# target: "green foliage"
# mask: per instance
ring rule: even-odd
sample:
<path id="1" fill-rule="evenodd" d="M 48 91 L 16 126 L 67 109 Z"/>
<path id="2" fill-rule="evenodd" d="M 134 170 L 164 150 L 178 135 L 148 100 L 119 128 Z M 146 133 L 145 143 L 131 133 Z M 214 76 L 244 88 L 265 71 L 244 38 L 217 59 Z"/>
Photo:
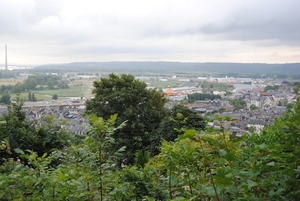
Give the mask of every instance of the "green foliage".
<path id="1" fill-rule="evenodd" d="M 18 83 L 14 85 L 11 91 L 12 93 L 16 93 L 17 94 L 23 92 L 21 91 L 25 91 L 25 88 L 23 84 L 19 82 Z"/>
<path id="2" fill-rule="evenodd" d="M 47 155 L 38 156 L 36 153 L 29 150 L 15 149 L 15 152 L 28 161 L 29 166 L 16 162 L 7 161 L 3 166 L 2 172 L 6 174 L 0 174 L 0 199 L 17 200 L 24 200 L 28 199 L 33 200 L 105 200 L 110 199 L 115 200 L 116 192 L 121 185 L 118 182 L 121 176 L 116 172 L 114 176 L 112 173 L 115 168 L 115 161 L 125 149 L 123 148 L 115 152 L 111 149 L 114 144 L 114 140 L 111 136 L 117 129 L 121 129 L 123 124 L 116 128 L 114 126 L 117 115 L 113 115 L 107 121 L 92 114 L 90 118 L 91 127 L 87 129 L 88 135 L 80 144 L 70 146 L 62 152 L 57 150 Z M 52 168 L 51 164 L 56 161 L 61 161 L 58 165 Z"/>
<path id="3" fill-rule="evenodd" d="M 55 93 L 52 97 L 53 100 L 57 100 L 58 99 L 58 95 L 56 94 Z"/>
<path id="4" fill-rule="evenodd" d="M 251 85 L 252 83 L 252 81 L 245 82 L 244 80 L 243 84 L 246 84 Z"/>
<path id="5" fill-rule="evenodd" d="M 205 129 L 206 123 L 202 117 L 194 111 L 190 109 L 183 105 L 176 105 L 171 109 L 169 114 L 161 123 L 158 129 L 154 131 L 154 132 L 151 136 L 151 143 L 149 147 L 148 145 L 148 149 L 151 151 L 152 155 L 154 155 L 158 153 L 158 148 L 160 145 L 162 140 L 170 141 L 174 141 L 178 136 L 184 133 L 186 129 L 190 129 L 203 130 Z"/>
<path id="6" fill-rule="evenodd" d="M 9 93 L 12 89 L 13 88 L 12 85 L 1 85 L 0 92 L 0 94 L 4 94 Z"/>
<path id="7" fill-rule="evenodd" d="M 229 102 L 234 106 L 234 110 L 244 109 L 246 106 L 246 102 L 243 100 L 233 99 L 229 99 Z"/>
<path id="8" fill-rule="evenodd" d="M 55 86 L 55 84 L 53 80 L 54 79 L 49 79 L 47 82 L 47 86 L 49 90 L 53 90 Z"/>
<path id="9" fill-rule="evenodd" d="M 25 89 L 28 90 L 34 90 L 36 88 L 37 84 L 37 82 L 35 78 L 31 77 L 30 77 L 26 79 L 23 84 Z"/>
<path id="10" fill-rule="evenodd" d="M 203 91 L 208 92 L 212 90 L 225 91 L 230 91 L 234 89 L 234 87 L 235 86 L 224 83 L 212 83 L 205 81 L 201 84 L 201 86 L 203 90 Z"/>
<path id="11" fill-rule="evenodd" d="M 188 94 L 188 102 L 191 103 L 192 103 L 198 100 L 210 100 L 221 99 L 221 96 L 220 95 L 208 94 L 198 93 L 194 93 L 192 94 Z"/>
<path id="12" fill-rule="evenodd" d="M 0 78 L 15 78 L 15 76 L 16 76 L 14 72 L 9 70 L 2 70 L 1 68 L 0 73 Z"/>
<path id="13" fill-rule="evenodd" d="M 124 156 L 126 160 L 124 162 L 128 164 L 133 164 L 134 162 L 135 153 L 139 150 L 144 150 L 150 143 L 150 133 L 156 129 L 166 114 L 166 110 L 164 107 L 166 100 L 161 93 L 155 90 L 148 90 L 146 83 L 140 81 L 135 79 L 134 76 L 125 74 L 118 76 L 114 74 L 110 74 L 108 78 L 102 78 L 98 81 L 94 81 L 94 90 L 95 98 L 86 102 L 86 112 L 89 114 L 93 113 L 100 117 L 107 119 L 112 114 L 118 114 L 117 124 L 121 124 L 122 122 L 127 121 L 124 128 L 115 132 L 113 136 L 116 141 L 115 146 L 117 150 L 121 147 L 126 146 L 126 152 Z"/>
<path id="14" fill-rule="evenodd" d="M 37 101 L 37 98 L 36 98 L 34 93 L 32 93 L 32 101 L 35 102 Z"/>
<path id="15" fill-rule="evenodd" d="M 210 134 L 207 132 L 198 132 L 194 130 L 187 130 L 175 143 L 165 141 L 162 145 L 160 154 L 151 160 L 148 165 L 155 166 L 162 176 L 168 180 L 165 185 L 169 192 L 168 198 L 172 200 L 178 199 L 187 200 L 205 200 L 209 199 L 222 200 L 298 200 L 300 197 L 300 170 L 300 164 L 299 159 L 300 153 L 299 146 L 300 102 L 291 111 L 281 118 L 277 119 L 275 123 L 267 129 L 261 134 L 246 135 L 240 138 L 234 138 L 231 134 L 225 133 L 221 124 L 221 132 L 214 132 Z"/>
<path id="16" fill-rule="evenodd" d="M 17 102 L 8 106 L 8 113 L 4 115 L 4 123 L 0 124 L 0 140 L 7 139 L 8 142 L 12 150 L 18 148 L 24 150 L 31 150 L 36 152 L 40 156 L 45 153 L 49 153 L 53 148 L 62 149 L 67 145 L 69 138 L 69 134 L 64 130 L 60 128 L 60 125 L 54 123 L 48 124 L 45 123 L 43 126 L 36 127 L 30 122 L 25 118 L 25 113 L 22 109 L 23 102 L 17 97 Z M 2 164 L 3 159 L 13 158 L 17 159 L 18 154 L 13 151 L 11 153 L 5 152 L 0 153 L 1 161 Z"/>
<path id="17" fill-rule="evenodd" d="M 11 101 L 10 100 L 11 98 L 9 94 L 5 94 L 1 96 L 0 103 L 7 104 L 7 105 L 10 104 Z"/>
<path id="18" fill-rule="evenodd" d="M 23 83 L 18 82 L 18 83 L 13 86 L 9 85 L 2 85 L 0 89 L 0 93 L 20 93 L 26 91 L 34 90 L 38 88 L 39 90 L 43 90 L 44 86 L 42 85 L 47 85 L 49 89 L 53 90 L 54 89 L 58 87 L 58 88 L 63 89 L 69 88 L 68 83 L 68 82 L 64 80 L 60 77 L 55 75 L 33 75 L 35 76 L 30 76 L 26 79 L 25 79 Z M 29 99 L 32 99 L 28 97 L 29 102 L 30 101 L 34 101 Z M 39 87 L 37 86 L 40 85 Z"/>
<path id="19" fill-rule="evenodd" d="M 37 100 L 34 93 L 29 92 L 28 95 L 28 101 L 36 102 Z"/>
<path id="20" fill-rule="evenodd" d="M 225 96 L 229 96 L 233 94 L 232 93 L 231 91 L 226 91 Z"/>
<path id="21" fill-rule="evenodd" d="M 279 85 L 276 85 L 272 86 L 266 86 L 264 89 L 265 93 L 266 92 L 269 90 L 274 90 L 275 91 L 279 89 Z"/>
<path id="22" fill-rule="evenodd" d="M 217 110 L 219 111 L 218 112 L 221 114 L 227 110 L 225 108 L 221 108 Z"/>
<path id="23" fill-rule="evenodd" d="M 135 165 L 138 167 L 144 168 L 145 164 L 149 161 L 150 153 L 148 151 L 140 150 L 138 151 L 137 151 L 135 155 L 136 155 L 135 161 Z"/>
<path id="24" fill-rule="evenodd" d="M 250 106 L 250 110 L 255 110 L 259 109 L 256 105 L 252 104 Z"/>
<path id="25" fill-rule="evenodd" d="M 31 92 L 28 92 L 28 101 L 32 101 L 32 97 Z"/>

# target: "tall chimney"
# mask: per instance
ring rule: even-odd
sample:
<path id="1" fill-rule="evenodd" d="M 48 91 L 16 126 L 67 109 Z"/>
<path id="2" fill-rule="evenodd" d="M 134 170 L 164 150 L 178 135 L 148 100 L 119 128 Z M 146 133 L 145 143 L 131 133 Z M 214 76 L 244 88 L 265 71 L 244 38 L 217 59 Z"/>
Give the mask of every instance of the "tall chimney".
<path id="1" fill-rule="evenodd" d="M 8 70 L 7 61 L 7 44 L 5 44 L 5 70 Z"/>

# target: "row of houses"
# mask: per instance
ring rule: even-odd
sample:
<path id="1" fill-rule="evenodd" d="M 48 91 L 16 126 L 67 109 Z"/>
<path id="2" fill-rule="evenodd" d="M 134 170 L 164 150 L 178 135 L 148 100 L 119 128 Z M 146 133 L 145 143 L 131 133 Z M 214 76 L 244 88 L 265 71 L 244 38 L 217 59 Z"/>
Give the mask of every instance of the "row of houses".
<path id="1" fill-rule="evenodd" d="M 224 100 L 202 101 L 197 101 L 193 104 L 189 104 L 188 107 L 198 112 L 203 115 L 211 112 L 213 115 L 228 116 L 235 120 L 226 122 L 222 122 L 230 130 L 237 136 L 243 135 L 244 133 L 248 132 L 250 128 L 254 131 L 260 133 L 264 127 L 269 125 L 273 122 L 275 118 L 282 116 L 286 110 L 286 105 L 290 103 L 295 103 L 296 99 L 295 94 L 289 89 L 285 86 L 281 86 L 278 91 L 271 90 L 264 92 L 262 88 L 242 89 L 232 94 L 231 98 L 245 101 L 247 106 L 243 109 L 238 110 L 234 110 L 234 106 L 229 103 L 231 102 Z M 217 129 L 220 125 L 220 122 L 214 122 L 209 124 Z M 251 106 L 255 106 L 254 109 L 250 110 Z"/>
<path id="2" fill-rule="evenodd" d="M 85 106 L 85 101 L 81 101 L 75 100 L 77 101 L 70 101 L 63 103 L 57 104 L 59 103 L 54 103 L 50 104 L 46 103 L 38 103 L 34 106 L 30 105 L 31 106 L 25 104 L 23 107 L 23 111 L 24 111 L 28 120 L 32 122 L 36 126 L 43 126 L 45 123 L 45 117 L 52 115 L 54 116 L 53 124 L 56 124 L 62 128 L 70 131 L 73 135 L 80 134 L 85 134 L 86 130 L 89 125 L 88 121 L 84 118 Z M 7 113 L 7 107 L 3 106 L 0 109 L 0 115 Z"/>

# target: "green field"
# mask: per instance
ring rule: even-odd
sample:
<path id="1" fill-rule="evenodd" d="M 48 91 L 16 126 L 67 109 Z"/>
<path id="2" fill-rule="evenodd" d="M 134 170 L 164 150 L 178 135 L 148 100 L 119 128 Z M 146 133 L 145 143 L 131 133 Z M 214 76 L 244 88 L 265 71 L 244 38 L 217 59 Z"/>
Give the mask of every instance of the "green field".
<path id="1" fill-rule="evenodd" d="M 51 97 L 55 94 L 57 94 L 59 99 L 65 98 L 68 97 L 83 97 L 82 86 L 83 85 L 73 85 L 75 86 L 71 86 L 67 89 L 63 89 L 47 90 L 43 90 L 31 91 L 32 94 L 33 92 L 38 101 L 43 100 L 48 100 L 53 98 Z M 20 94 L 20 97 L 25 100 L 29 99 L 28 98 L 28 92 L 24 92 Z M 13 100 L 15 99 L 16 95 L 17 94 L 10 94 Z"/>
<path id="2" fill-rule="evenodd" d="M 82 85 L 73 85 L 75 86 L 71 86 L 67 89 L 63 89 L 47 90 L 36 91 L 32 91 L 32 93 L 40 95 L 48 95 L 52 96 L 57 93 L 58 97 L 81 97 L 83 96 L 82 89 Z"/>
<path id="3" fill-rule="evenodd" d="M 69 83 L 69 88 L 65 89 L 58 89 L 48 90 L 46 85 L 42 86 L 46 89 L 44 90 L 38 90 L 39 86 L 37 86 L 37 90 L 32 90 L 29 92 L 34 93 L 34 94 L 38 101 L 43 100 L 47 100 L 52 99 L 53 94 L 57 94 L 59 99 L 63 99 L 67 97 L 82 97 L 89 98 L 92 96 L 93 80 L 87 79 L 75 79 L 73 82 Z M 19 82 L 23 84 L 24 80 L 14 79 L 0 79 L 0 86 L 5 85 L 11 85 L 13 86 Z M 20 97 L 25 100 L 29 99 L 28 98 L 28 92 L 22 92 L 21 94 L 20 92 Z M 10 95 L 13 101 L 16 97 L 16 94 L 12 93 Z"/>
<path id="4" fill-rule="evenodd" d="M 147 84 L 148 82 L 148 86 L 151 87 L 157 87 L 155 88 L 160 89 L 173 88 L 178 87 L 180 86 L 182 82 L 176 81 L 146 81 Z"/>
<path id="5" fill-rule="evenodd" d="M 19 82 L 23 83 L 22 82 L 25 80 L 15 79 L 0 79 L 0 86 L 5 85 L 12 85 L 13 86 Z"/>

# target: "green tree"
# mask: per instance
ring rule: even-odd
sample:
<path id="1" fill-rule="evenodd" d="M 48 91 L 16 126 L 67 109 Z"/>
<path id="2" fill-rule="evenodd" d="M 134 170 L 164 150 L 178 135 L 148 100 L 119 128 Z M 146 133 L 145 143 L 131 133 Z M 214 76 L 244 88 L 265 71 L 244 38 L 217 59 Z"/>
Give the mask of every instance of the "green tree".
<path id="1" fill-rule="evenodd" d="M 32 101 L 32 97 L 31 92 L 28 92 L 28 101 Z"/>
<path id="2" fill-rule="evenodd" d="M 7 139 L 9 143 L 12 150 L 18 148 L 24 150 L 31 150 L 36 152 L 41 157 L 44 153 L 48 153 L 55 148 L 60 149 L 64 148 L 67 144 L 69 139 L 69 134 L 63 129 L 61 129 L 60 124 L 56 124 L 55 122 L 47 123 L 46 121 L 42 121 L 43 126 L 35 127 L 32 122 L 26 119 L 25 113 L 22 109 L 23 103 L 17 95 L 17 103 L 11 103 L 8 107 L 8 113 L 4 115 L 5 123 L 0 124 L 0 139 Z M 0 160 L 10 158 L 17 158 L 18 154 L 12 151 L 12 154 L 4 153 L 0 153 Z"/>
<path id="3" fill-rule="evenodd" d="M 266 86 L 264 89 L 265 92 L 269 90 L 273 90 L 277 91 L 279 88 L 279 86 L 277 85 L 273 85 L 275 86 Z"/>
<path id="4" fill-rule="evenodd" d="M 10 104 L 11 101 L 10 100 L 11 98 L 9 94 L 6 94 L 2 95 L 2 96 L 0 100 L 0 103 L 9 104 Z"/>
<path id="5" fill-rule="evenodd" d="M 250 110 L 257 110 L 258 108 L 256 105 L 252 104 L 250 106 Z"/>
<path id="6" fill-rule="evenodd" d="M 244 100 L 230 99 L 229 102 L 234 106 L 234 110 L 237 110 L 242 109 L 246 107 L 246 102 Z"/>
<path id="7" fill-rule="evenodd" d="M 227 110 L 225 108 L 221 108 L 217 111 L 221 114 Z"/>
<path id="8" fill-rule="evenodd" d="M 19 82 L 17 84 L 16 83 L 12 89 L 12 92 L 15 93 L 20 93 L 25 90 L 24 86 Z"/>
<path id="9" fill-rule="evenodd" d="M 56 94 L 55 93 L 52 97 L 53 100 L 57 100 L 58 99 L 58 95 Z"/>
<path id="10" fill-rule="evenodd" d="M 292 107 L 293 109 L 294 104 L 292 103 L 288 103 L 286 106 L 287 110 L 290 111 L 291 111 Z"/>
<path id="11" fill-rule="evenodd" d="M 101 78 L 100 81 L 95 81 L 93 93 L 95 94 L 95 98 L 87 101 L 86 106 L 86 113 L 89 114 L 93 113 L 100 117 L 107 118 L 112 114 L 118 114 L 117 125 L 127 120 L 125 128 L 114 133 L 113 137 L 116 141 L 115 149 L 126 146 L 124 162 L 127 163 L 133 164 L 136 151 L 139 150 L 144 150 L 150 143 L 150 135 L 159 125 L 161 121 L 165 116 L 167 111 L 164 106 L 166 101 L 162 94 L 154 89 L 147 89 L 147 84 L 135 79 L 134 76 L 125 74 L 118 76 L 114 74 L 110 74 L 108 78 Z"/>
<path id="12" fill-rule="evenodd" d="M 37 100 L 34 93 L 32 93 L 32 98 L 31 98 L 33 102 L 36 102 Z"/>
<path id="13" fill-rule="evenodd" d="M 52 89 L 50 90 L 54 89 L 54 87 L 55 85 L 53 80 L 51 79 L 50 78 L 47 82 L 48 89 Z"/>
<path id="14" fill-rule="evenodd" d="M 228 96 L 232 95 L 232 92 L 228 91 L 226 91 L 225 95 Z"/>
<path id="15" fill-rule="evenodd" d="M 37 82 L 35 78 L 31 77 L 30 77 L 25 80 L 23 86 L 24 84 L 25 89 L 30 90 L 34 90 L 37 85 Z"/>
<path id="16" fill-rule="evenodd" d="M 164 118 L 159 127 L 159 128 L 154 131 L 155 134 L 151 135 L 151 143 L 148 147 L 148 149 L 153 153 L 151 154 L 156 154 L 158 153 L 158 149 L 161 144 L 161 141 L 164 140 L 169 141 L 173 141 L 177 139 L 178 135 L 182 135 L 186 129 L 189 129 L 204 130 L 206 126 L 206 123 L 202 116 L 201 116 L 196 112 L 183 105 L 175 105 L 170 111 L 168 115 Z"/>

